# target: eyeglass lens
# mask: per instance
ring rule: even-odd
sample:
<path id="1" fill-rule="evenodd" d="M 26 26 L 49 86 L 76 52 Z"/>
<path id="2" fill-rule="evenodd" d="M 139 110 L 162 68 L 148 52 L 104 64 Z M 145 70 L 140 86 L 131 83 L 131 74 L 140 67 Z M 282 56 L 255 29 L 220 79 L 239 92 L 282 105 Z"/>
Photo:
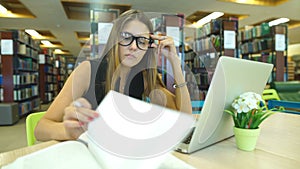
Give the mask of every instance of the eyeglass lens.
<path id="1" fill-rule="evenodd" d="M 134 40 L 136 41 L 136 44 L 139 49 L 143 50 L 147 50 L 149 46 L 150 42 L 150 39 L 142 36 L 137 37 L 128 32 L 121 32 L 120 35 L 120 39 L 119 44 L 123 46 L 127 46 L 131 45 Z"/>

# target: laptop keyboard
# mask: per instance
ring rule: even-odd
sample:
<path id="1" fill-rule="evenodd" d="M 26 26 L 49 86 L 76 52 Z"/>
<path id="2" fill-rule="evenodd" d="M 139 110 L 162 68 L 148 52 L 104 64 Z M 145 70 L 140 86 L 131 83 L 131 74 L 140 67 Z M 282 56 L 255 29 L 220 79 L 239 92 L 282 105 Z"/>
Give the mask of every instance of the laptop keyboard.
<path id="1" fill-rule="evenodd" d="M 183 141 L 183 143 L 188 144 L 189 144 L 192 138 L 195 128 L 194 126 L 188 135 Z"/>

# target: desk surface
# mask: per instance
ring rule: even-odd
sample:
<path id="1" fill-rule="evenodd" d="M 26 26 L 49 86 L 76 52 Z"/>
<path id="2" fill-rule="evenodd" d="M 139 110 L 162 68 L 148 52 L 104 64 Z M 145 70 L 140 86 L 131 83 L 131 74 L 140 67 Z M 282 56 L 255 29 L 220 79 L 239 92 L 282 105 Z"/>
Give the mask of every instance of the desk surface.
<path id="1" fill-rule="evenodd" d="M 198 168 L 212 169 L 213 168 L 231 169 L 235 168 L 264 169 L 276 169 L 274 168 L 283 169 L 294 169 L 299 168 L 300 164 L 300 116 L 291 114 L 279 113 L 273 115 L 261 124 L 261 132 L 255 150 L 251 152 L 242 151 L 237 149 L 234 138 L 223 141 L 189 155 L 178 153 L 174 153 L 177 157 Z"/>
<path id="2" fill-rule="evenodd" d="M 210 169 L 214 168 L 231 169 L 237 168 L 250 169 L 258 168 L 259 169 L 268 169 L 266 168 L 275 169 L 298 169 L 300 165 L 300 116 L 291 114 L 277 113 L 262 123 L 261 128 L 261 133 L 258 140 L 257 145 L 255 150 L 251 152 L 241 151 L 236 148 L 234 137 L 223 141 L 201 150 L 189 155 L 176 152 L 173 153 L 175 156 L 188 163 L 196 168 Z M 7 164 L 13 161 L 17 158 L 24 155 L 41 149 L 57 143 L 56 141 L 52 141 L 41 143 L 36 145 L 15 150 L 0 154 L 0 166 Z"/>

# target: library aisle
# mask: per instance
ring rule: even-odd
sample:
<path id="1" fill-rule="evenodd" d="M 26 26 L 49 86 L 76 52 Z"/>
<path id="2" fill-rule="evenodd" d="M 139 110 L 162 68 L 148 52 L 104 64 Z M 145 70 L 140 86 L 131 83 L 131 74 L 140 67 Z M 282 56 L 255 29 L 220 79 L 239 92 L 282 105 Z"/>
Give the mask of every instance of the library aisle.
<path id="1" fill-rule="evenodd" d="M 0 143 L 0 153 L 5 152 L 19 148 L 28 146 L 27 145 L 26 136 L 25 122 L 26 118 L 24 117 L 23 116 L 15 125 L 9 126 L 1 126 L 0 129 L 1 136 Z"/>
<path id="2" fill-rule="evenodd" d="M 1 139 L 0 140 L 0 153 L 10 151 L 18 148 L 25 147 L 27 146 L 26 133 L 26 129 L 25 124 L 26 126 L 25 120 L 26 122 L 26 116 L 25 116 L 21 118 L 20 119 L 16 124 L 8 126 L 0 126 Z M 47 110 L 50 104 L 42 104 L 41 106 L 41 110 Z"/>
<path id="3" fill-rule="evenodd" d="M 32 0 L 0 0 L 0 103 L 5 111 L 0 109 L 0 153 L 27 146 L 26 133 L 26 116 L 33 112 L 46 111 L 49 105 L 59 93 L 67 79 L 74 69 L 84 61 L 102 58 L 109 59 L 105 53 L 110 45 L 119 46 L 124 49 L 131 48 L 131 44 L 138 46 L 134 52 L 140 52 L 139 45 L 141 39 L 151 38 L 148 34 L 168 36 L 172 37 L 181 63 L 181 69 L 184 75 L 190 96 L 192 103 L 204 103 L 219 58 L 225 56 L 250 60 L 273 64 L 274 66 L 267 84 L 266 89 L 275 89 L 279 95 L 284 95 L 280 100 L 295 101 L 300 102 L 300 14 L 300 4 L 300 0 L 258 0 L 254 1 L 228 0 L 175 1 L 171 0 L 157 1 L 140 0 L 134 1 L 114 0 L 114 3 L 82 0 L 56 0 L 52 1 Z M 115 36 L 114 24 L 124 20 L 116 21 L 122 13 L 130 9 L 143 10 L 150 21 L 146 23 L 153 26 L 145 35 L 135 35 L 134 30 L 126 30 L 127 24 L 123 25 L 114 39 L 110 35 Z M 152 49 L 145 56 L 155 51 L 157 62 L 157 71 L 167 89 L 175 93 L 173 70 L 172 65 L 164 55 L 156 49 Z M 112 44 L 120 39 L 120 31 L 129 31 L 131 43 L 127 45 Z M 202 108 L 201 104 L 193 108 L 193 112 L 201 112 Z M 149 41 L 148 47 L 152 48 L 159 40 Z M 101 66 L 99 70 L 105 70 L 103 74 L 111 70 Z M 111 52 L 122 58 L 122 52 Z M 291 97 L 288 99 L 281 99 L 285 96 Z M 150 70 L 149 65 L 143 70 Z M 143 97 L 147 95 L 148 91 L 143 93 Z M 18 119 L 17 123 L 10 125 Z M 220 85 L 221 90 L 225 87 Z M 118 61 L 120 66 L 122 61 Z M 119 73 L 113 74 L 119 76 Z"/>

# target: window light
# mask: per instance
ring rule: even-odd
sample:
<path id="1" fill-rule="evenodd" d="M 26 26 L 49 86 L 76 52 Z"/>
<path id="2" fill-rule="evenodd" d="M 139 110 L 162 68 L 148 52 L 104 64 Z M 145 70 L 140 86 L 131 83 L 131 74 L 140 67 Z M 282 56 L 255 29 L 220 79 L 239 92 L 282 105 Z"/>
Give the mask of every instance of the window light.
<path id="1" fill-rule="evenodd" d="M 280 18 L 269 22 L 269 25 L 270 27 L 276 25 L 283 23 L 285 23 L 289 21 L 289 19 L 287 18 Z"/>
<path id="2" fill-rule="evenodd" d="M 8 11 L 5 7 L 0 4 L 0 14 L 6 14 Z"/>
<path id="3" fill-rule="evenodd" d="M 64 52 L 60 49 L 56 49 L 55 48 L 54 53 L 62 53 Z"/>
<path id="4" fill-rule="evenodd" d="M 42 35 L 41 35 L 36 31 L 32 29 L 25 29 L 25 32 L 32 36 L 34 39 L 42 39 Z"/>
<path id="5" fill-rule="evenodd" d="M 197 21 L 195 25 L 196 27 L 200 27 L 214 19 L 218 18 L 224 15 L 224 13 L 222 12 L 214 12 L 201 19 Z"/>
<path id="6" fill-rule="evenodd" d="M 53 46 L 53 45 L 50 41 L 46 40 L 42 40 L 41 43 L 46 46 Z"/>

